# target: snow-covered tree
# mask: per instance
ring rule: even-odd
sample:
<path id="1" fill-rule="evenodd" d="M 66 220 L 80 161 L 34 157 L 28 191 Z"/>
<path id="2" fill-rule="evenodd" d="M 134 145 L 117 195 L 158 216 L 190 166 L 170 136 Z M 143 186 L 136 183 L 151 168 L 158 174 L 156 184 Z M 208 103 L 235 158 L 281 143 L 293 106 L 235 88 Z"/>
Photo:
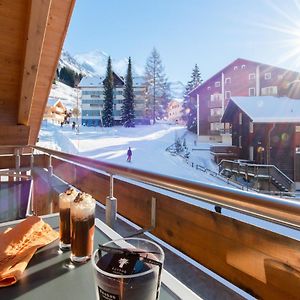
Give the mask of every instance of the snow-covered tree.
<path id="1" fill-rule="evenodd" d="M 122 114 L 122 124 L 126 127 L 135 127 L 135 123 L 134 121 L 135 117 L 134 108 L 134 94 L 133 87 L 132 70 L 131 59 L 129 56 L 128 65 L 127 74 L 126 74 L 124 91 L 123 94 L 124 98 L 123 100 L 121 112 Z"/>
<path id="2" fill-rule="evenodd" d="M 103 83 L 104 83 L 104 106 L 102 114 L 103 127 L 112 127 L 114 119 L 113 118 L 113 91 L 114 85 L 112 67 L 111 63 L 111 59 L 109 56 L 107 65 L 106 76 Z"/>
<path id="3" fill-rule="evenodd" d="M 191 79 L 187 84 L 185 90 L 185 92 L 183 104 L 183 118 L 186 122 L 188 130 L 189 130 L 196 133 L 197 129 L 197 109 L 195 100 L 191 99 L 188 95 L 189 92 L 198 86 L 203 82 L 199 68 L 197 64 L 196 63 L 192 72 Z"/>
<path id="4" fill-rule="evenodd" d="M 145 68 L 145 76 L 147 92 L 146 102 L 147 108 L 151 113 L 154 123 L 157 118 L 162 118 L 165 112 L 166 104 L 169 100 L 169 91 L 168 93 L 169 86 L 168 81 L 164 72 L 164 68 L 159 54 L 157 50 L 154 47 L 151 53 L 147 60 Z"/>

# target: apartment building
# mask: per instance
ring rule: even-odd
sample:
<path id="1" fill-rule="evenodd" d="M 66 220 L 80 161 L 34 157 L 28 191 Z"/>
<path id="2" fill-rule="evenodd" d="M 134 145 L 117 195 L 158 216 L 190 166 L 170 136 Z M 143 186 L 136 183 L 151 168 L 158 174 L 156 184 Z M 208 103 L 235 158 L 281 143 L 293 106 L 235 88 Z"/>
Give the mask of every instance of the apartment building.
<path id="1" fill-rule="evenodd" d="M 288 96 L 291 98 L 300 98 L 299 92 L 292 90 L 299 84 L 294 84 L 299 78 L 300 74 L 296 72 L 277 67 L 256 62 L 244 59 L 238 58 L 227 66 L 218 72 L 209 79 L 191 91 L 188 95 L 189 100 L 198 105 L 197 114 L 198 135 L 210 137 L 210 139 L 223 140 L 225 136 L 231 133 L 230 123 L 221 123 L 221 118 L 231 97 L 236 96 Z"/>
<path id="2" fill-rule="evenodd" d="M 104 107 L 104 94 L 103 77 L 85 77 L 80 81 L 79 87 L 81 90 L 81 103 L 82 125 L 89 126 L 102 126 L 102 111 Z M 145 96 L 146 88 L 142 77 L 135 77 L 133 80 L 133 86 L 135 98 L 134 97 L 135 119 L 135 124 L 142 124 L 147 122 L 145 117 L 146 103 Z M 124 83 L 125 85 L 124 78 L 113 72 L 114 84 L 113 113 L 115 124 L 121 124 L 121 110 L 124 97 L 123 98 Z"/>

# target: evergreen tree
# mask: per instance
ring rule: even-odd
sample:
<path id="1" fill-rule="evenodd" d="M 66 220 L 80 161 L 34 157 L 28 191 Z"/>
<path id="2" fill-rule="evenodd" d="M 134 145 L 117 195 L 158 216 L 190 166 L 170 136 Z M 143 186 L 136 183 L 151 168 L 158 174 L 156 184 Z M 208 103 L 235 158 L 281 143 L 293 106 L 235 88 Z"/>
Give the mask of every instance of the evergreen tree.
<path id="1" fill-rule="evenodd" d="M 113 90 L 114 88 L 113 75 L 111 63 L 111 59 L 109 56 L 107 65 L 106 76 L 103 83 L 104 83 L 104 108 L 102 114 L 102 119 L 104 128 L 105 127 L 112 127 L 114 119 L 113 118 Z"/>
<path id="2" fill-rule="evenodd" d="M 188 93 L 192 90 L 198 86 L 203 82 L 199 68 L 197 64 L 195 64 L 195 66 L 192 72 L 191 79 L 187 84 L 185 90 L 185 92 L 183 104 L 183 118 L 186 122 L 188 130 L 189 130 L 196 133 L 197 129 L 197 106 L 196 100 L 188 96 Z"/>
<path id="3" fill-rule="evenodd" d="M 134 121 L 135 117 L 134 108 L 134 94 L 133 87 L 132 70 L 131 59 L 129 56 L 128 65 L 127 74 L 126 74 L 124 91 L 123 96 L 124 96 L 123 103 L 121 111 L 122 115 L 122 124 L 126 127 L 135 127 L 135 123 Z"/>
<path id="4" fill-rule="evenodd" d="M 197 64 L 195 64 L 195 66 L 192 72 L 192 84 L 193 88 L 194 88 L 199 85 L 203 82 L 199 68 Z"/>
<path id="5" fill-rule="evenodd" d="M 161 118 L 164 112 L 163 109 L 166 105 L 165 102 L 168 102 L 167 96 L 169 95 L 168 90 L 169 85 L 167 84 L 167 80 L 159 53 L 154 47 L 151 53 L 147 60 L 145 70 L 145 76 L 147 92 L 146 102 L 147 110 L 151 112 L 154 124 L 157 118 Z"/>
<path id="6" fill-rule="evenodd" d="M 71 87 L 74 87 L 78 85 L 81 80 L 83 76 L 81 73 L 76 73 L 71 69 L 67 67 L 62 67 L 60 71 L 57 70 L 57 73 L 59 80 L 60 81 L 67 85 Z"/>
<path id="7" fill-rule="evenodd" d="M 161 94 L 158 98 L 157 112 L 157 116 L 161 119 L 165 117 L 166 117 L 168 104 L 170 101 L 171 96 L 170 85 L 170 84 L 165 77 L 165 79 L 161 84 L 162 88 L 161 90 Z"/>

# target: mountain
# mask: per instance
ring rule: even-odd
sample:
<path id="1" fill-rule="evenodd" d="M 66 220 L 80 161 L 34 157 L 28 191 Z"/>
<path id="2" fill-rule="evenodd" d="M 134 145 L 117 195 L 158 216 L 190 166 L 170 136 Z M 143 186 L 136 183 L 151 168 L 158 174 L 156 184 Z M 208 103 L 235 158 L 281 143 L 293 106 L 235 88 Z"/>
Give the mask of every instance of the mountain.
<path id="1" fill-rule="evenodd" d="M 74 58 L 79 64 L 92 73 L 102 76 L 105 75 L 108 57 L 109 55 L 104 52 L 100 50 L 95 50 L 88 52 L 74 55 Z M 112 66 L 114 71 L 120 75 L 125 77 L 126 73 L 128 64 L 128 58 L 116 59 L 112 58 Z M 133 64 L 133 74 L 136 76 L 143 76 L 143 68 L 142 68 L 136 64 Z"/>
<path id="2" fill-rule="evenodd" d="M 70 53 L 64 50 L 62 50 L 58 65 L 58 67 L 59 71 L 62 67 L 66 67 L 72 70 L 77 73 L 82 73 L 87 76 L 92 76 L 96 75 L 96 72 L 95 71 L 85 67 L 85 66 L 78 62 L 75 58 L 70 55 Z"/>
<path id="3" fill-rule="evenodd" d="M 172 99 L 183 99 L 185 88 L 184 84 L 180 81 L 173 81 L 175 82 L 170 82 L 170 86 L 171 96 Z"/>

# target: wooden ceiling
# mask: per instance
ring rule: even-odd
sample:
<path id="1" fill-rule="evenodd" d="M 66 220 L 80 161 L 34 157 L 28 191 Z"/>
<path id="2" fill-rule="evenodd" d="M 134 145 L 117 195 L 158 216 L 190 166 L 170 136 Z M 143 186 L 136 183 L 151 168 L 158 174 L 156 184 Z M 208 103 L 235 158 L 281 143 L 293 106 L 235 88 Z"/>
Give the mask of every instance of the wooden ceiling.
<path id="1" fill-rule="evenodd" d="M 35 144 L 37 139 L 40 127 L 51 86 L 74 6 L 76 0 L 0 0 L 0 145 L 20 145 Z"/>

